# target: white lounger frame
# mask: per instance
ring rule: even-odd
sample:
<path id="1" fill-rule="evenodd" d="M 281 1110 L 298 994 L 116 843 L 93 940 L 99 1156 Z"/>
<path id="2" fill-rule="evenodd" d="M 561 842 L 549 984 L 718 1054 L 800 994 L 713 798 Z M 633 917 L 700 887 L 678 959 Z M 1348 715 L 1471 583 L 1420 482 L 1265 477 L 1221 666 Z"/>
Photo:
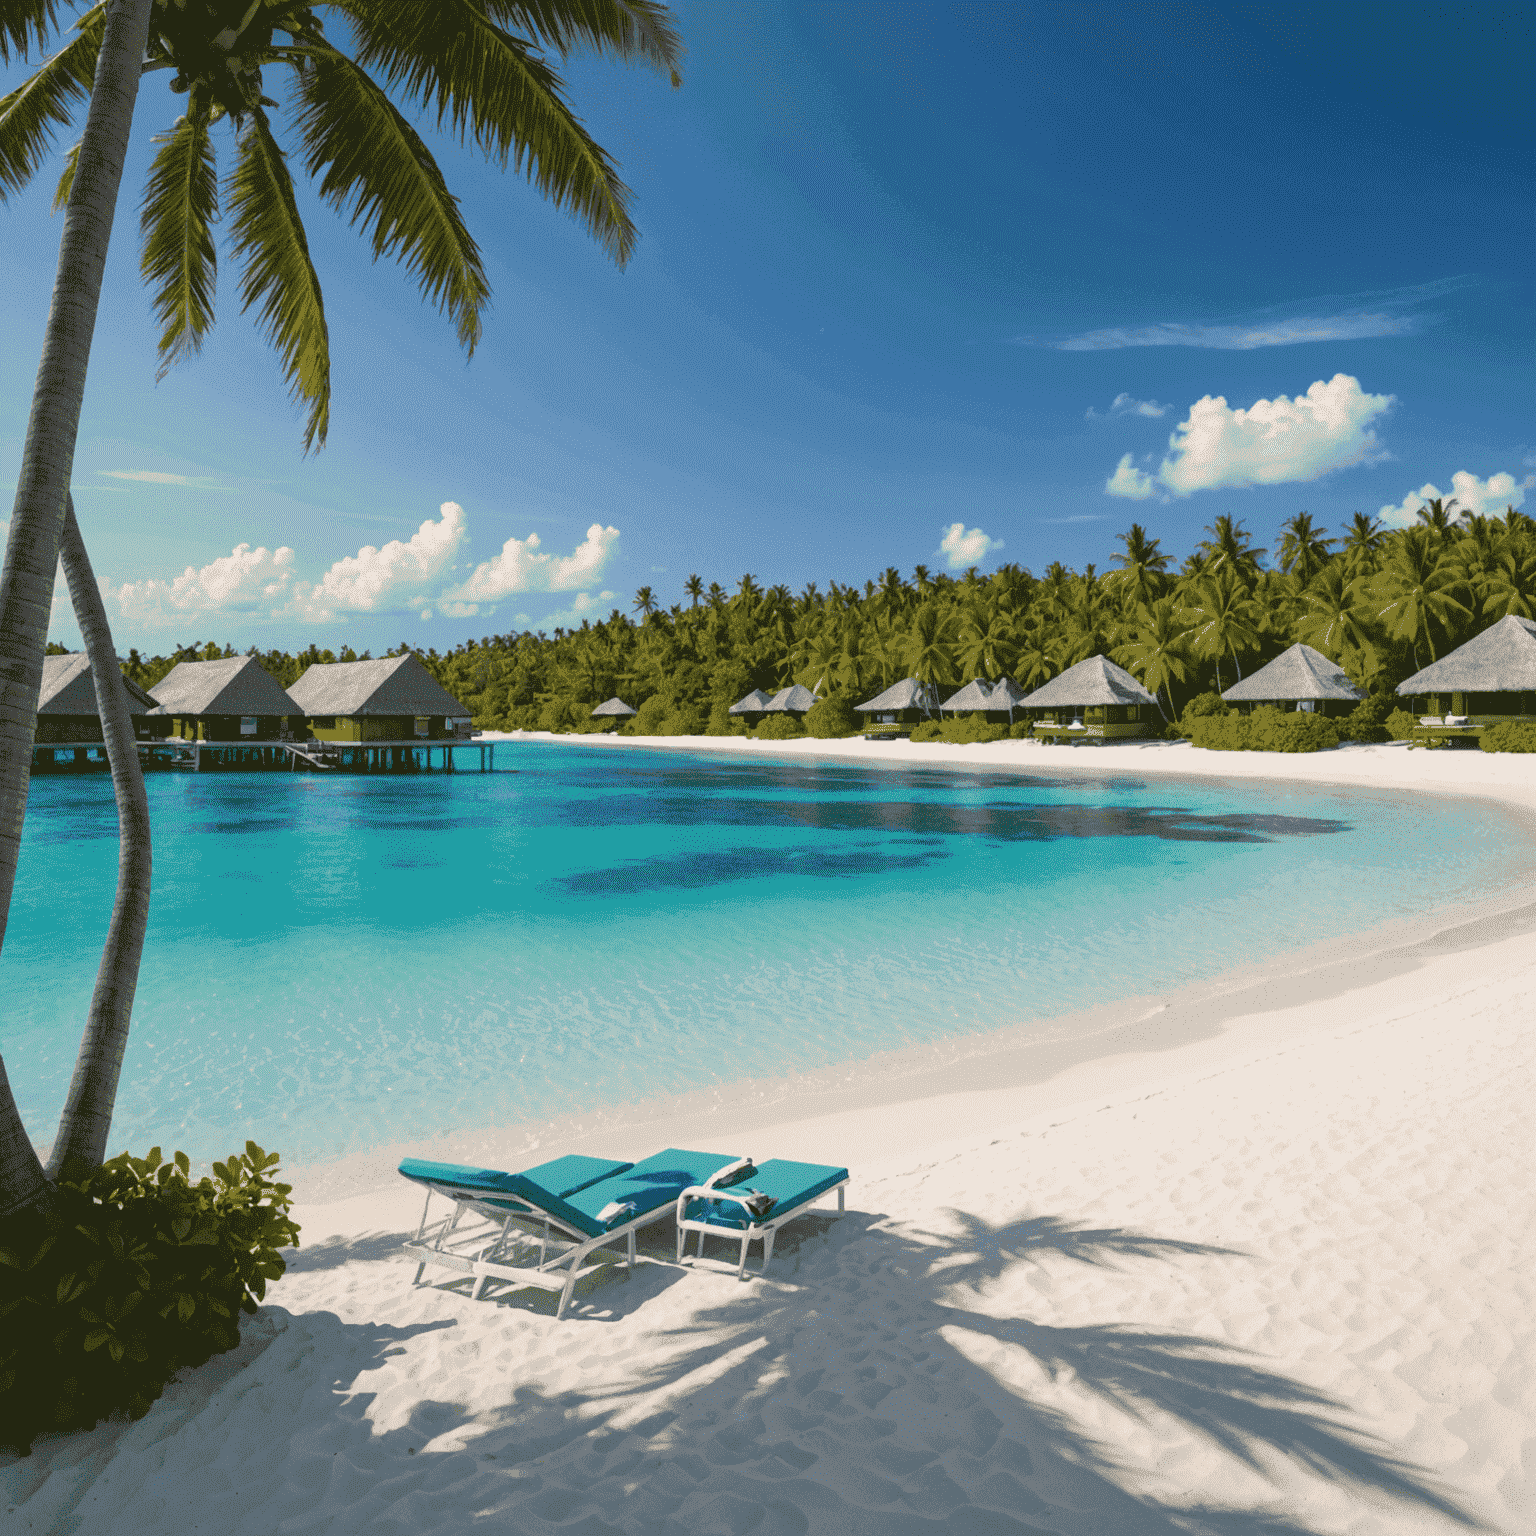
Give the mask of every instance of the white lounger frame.
<path id="1" fill-rule="evenodd" d="M 765 1272 L 771 1259 L 776 1233 L 780 1227 L 811 1210 L 818 1201 L 835 1190 L 837 1195 L 837 1215 L 845 1213 L 845 1191 L 849 1182 L 847 1178 L 790 1208 L 780 1211 L 761 1223 L 753 1221 L 744 1229 L 725 1227 L 704 1221 L 686 1219 L 684 1213 L 687 1201 L 703 1197 L 713 1201 L 729 1201 L 741 1206 L 751 1215 L 747 1200 L 751 1193 L 749 1185 L 740 1190 L 714 1188 L 716 1181 L 737 1169 L 739 1164 L 716 1175 L 704 1185 L 691 1187 L 683 1191 L 676 1204 L 677 1256 L 679 1263 L 684 1262 L 689 1233 L 698 1232 L 698 1257 L 702 1260 L 705 1234 L 741 1242 L 736 1274 L 738 1279 L 745 1278 L 749 1244 L 759 1240 L 763 1246 L 759 1275 Z"/>
<path id="2" fill-rule="evenodd" d="M 537 1206 L 513 1194 L 489 1196 L 444 1182 L 429 1183 L 416 1239 L 402 1246 L 419 1262 L 412 1284 L 417 1285 L 429 1263 L 475 1278 L 470 1299 L 477 1299 L 492 1278 L 561 1293 L 555 1318 L 563 1318 L 578 1279 L 611 1266 L 617 1255 L 597 1256 L 597 1251 L 621 1239 L 627 1239 L 626 1269 L 632 1272 L 636 1261 L 635 1234 L 639 1228 L 665 1218 L 670 1208 L 666 1203 L 596 1237 L 570 1227 Z M 428 1226 L 428 1214 L 433 1193 L 454 1202 L 455 1210 Z M 483 1227 L 459 1233 L 459 1223 L 469 1210 L 499 1229 L 488 1238 Z"/>

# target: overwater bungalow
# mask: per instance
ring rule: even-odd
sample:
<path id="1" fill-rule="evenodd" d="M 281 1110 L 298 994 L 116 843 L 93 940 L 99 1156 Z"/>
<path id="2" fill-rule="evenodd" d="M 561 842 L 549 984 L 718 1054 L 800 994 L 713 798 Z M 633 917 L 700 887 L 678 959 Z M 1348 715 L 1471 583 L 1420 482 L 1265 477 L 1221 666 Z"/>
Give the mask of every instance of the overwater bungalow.
<path id="1" fill-rule="evenodd" d="M 622 700 L 615 696 L 594 708 L 591 714 L 592 718 L 606 721 L 605 730 L 616 729 L 626 720 L 632 717 L 638 712 Z"/>
<path id="2" fill-rule="evenodd" d="M 779 691 L 763 705 L 763 714 L 776 713 L 786 713 L 798 720 L 803 718 L 816 701 L 813 693 L 801 685 L 791 685 Z"/>
<path id="3" fill-rule="evenodd" d="M 977 678 L 944 701 L 940 707 L 941 713 L 964 714 L 983 713 L 990 724 L 1013 723 L 1014 711 L 1026 695 L 1010 678 L 1005 677 L 995 682 Z"/>
<path id="4" fill-rule="evenodd" d="M 1349 714 L 1366 695 L 1336 663 L 1304 643 L 1298 643 L 1221 694 L 1222 699 L 1245 713 L 1260 705 L 1337 717 Z"/>
<path id="5" fill-rule="evenodd" d="M 287 692 L 295 713 L 302 716 L 306 732 L 318 742 L 408 745 L 422 742 L 467 740 L 471 733 L 471 711 L 446 691 L 412 653 L 374 660 L 311 665 Z"/>
<path id="6" fill-rule="evenodd" d="M 1131 674 L 1101 655 L 1083 660 L 1019 701 L 1033 720 L 1032 734 L 1039 739 L 1069 742 L 1129 739 L 1153 735 L 1162 716 L 1155 699 Z"/>
<path id="7" fill-rule="evenodd" d="M 1489 726 L 1514 721 L 1536 724 L 1536 621 L 1510 614 L 1456 650 L 1406 679 L 1396 691 L 1420 717 L 1413 733 L 1412 744 L 1437 747 L 1463 741 L 1473 744 Z"/>
<path id="8" fill-rule="evenodd" d="M 84 652 L 45 656 L 34 741 L 33 771 L 48 771 L 105 768 L 107 764 L 91 666 Z M 122 678 L 137 739 L 148 741 L 169 734 L 170 722 L 151 713 L 157 709 L 157 700 L 127 677 Z"/>
<path id="9" fill-rule="evenodd" d="M 910 677 L 895 684 L 867 702 L 854 706 L 855 710 L 865 716 L 864 735 L 879 739 L 910 735 L 912 726 L 934 717 L 938 709 L 936 691 L 932 685 Z"/>
<path id="10" fill-rule="evenodd" d="M 238 743 L 273 742 L 287 737 L 291 719 L 301 712 L 281 686 L 250 656 L 181 663 L 149 691 L 156 702 L 155 717 L 169 719 L 171 738 L 187 742 Z"/>
<path id="11" fill-rule="evenodd" d="M 760 723 L 770 702 L 770 696 L 757 689 L 753 689 L 741 699 L 728 707 L 728 714 L 743 720 L 749 728 Z"/>

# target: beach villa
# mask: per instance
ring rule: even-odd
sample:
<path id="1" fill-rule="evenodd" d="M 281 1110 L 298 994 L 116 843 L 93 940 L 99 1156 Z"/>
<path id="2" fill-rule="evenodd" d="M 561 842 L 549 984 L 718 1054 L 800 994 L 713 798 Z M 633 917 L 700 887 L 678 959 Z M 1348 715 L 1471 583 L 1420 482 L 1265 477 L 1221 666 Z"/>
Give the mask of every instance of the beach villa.
<path id="1" fill-rule="evenodd" d="M 311 665 L 287 692 L 294 713 L 302 716 L 307 732 L 318 742 L 395 744 L 468 739 L 472 713 L 437 683 L 415 655 L 410 654 L 373 660 Z"/>
<path id="2" fill-rule="evenodd" d="M 816 701 L 813 693 L 801 685 L 791 685 L 779 691 L 762 706 L 763 714 L 782 713 L 788 714 L 797 720 L 802 719 Z"/>
<path id="3" fill-rule="evenodd" d="M 594 708 L 591 714 L 591 718 L 611 722 L 611 726 L 605 724 L 605 729 L 615 729 L 626 720 L 634 716 L 638 712 L 622 700 L 615 696 Z"/>
<path id="4" fill-rule="evenodd" d="M 1005 677 L 994 683 L 982 678 L 975 679 L 943 702 L 940 707 L 940 713 L 963 714 L 982 713 L 989 723 L 1012 723 L 1014 711 L 1026 695 L 1010 678 Z"/>
<path id="5" fill-rule="evenodd" d="M 33 771 L 105 764 L 103 737 L 90 664 L 84 652 L 44 656 L 33 757 Z M 137 738 L 143 741 L 167 734 L 170 723 L 151 713 L 157 706 L 155 699 L 125 676 L 123 682 Z"/>
<path id="6" fill-rule="evenodd" d="M 291 698 L 252 656 L 180 663 L 149 691 L 157 705 L 152 718 L 168 718 L 171 737 L 190 742 L 230 743 L 276 741 L 286 732 L 290 718 L 298 712 Z"/>
<path id="7" fill-rule="evenodd" d="M 1488 727 L 1511 721 L 1536 724 L 1536 621 L 1510 614 L 1444 658 L 1408 677 L 1396 690 L 1421 717 L 1413 731 L 1413 745 L 1437 747 L 1464 741 L 1474 744 Z"/>
<path id="8" fill-rule="evenodd" d="M 854 706 L 856 711 L 866 716 L 863 734 L 879 738 L 909 736 L 913 726 L 934 716 L 937 711 L 936 695 L 933 686 L 910 677 L 900 681 L 867 702 Z"/>
<path id="9" fill-rule="evenodd" d="M 1155 698 L 1132 675 L 1102 655 L 1086 658 L 1020 701 L 1033 719 L 1033 735 L 1039 739 L 1070 742 L 1122 740 L 1153 735 L 1161 715 Z"/>
<path id="10" fill-rule="evenodd" d="M 728 707 L 728 714 L 742 719 L 749 727 L 754 726 L 760 722 L 771 701 L 769 696 L 757 689 L 753 690 Z"/>
<path id="11" fill-rule="evenodd" d="M 1348 715 L 1365 694 L 1338 665 L 1308 645 L 1299 642 L 1250 675 L 1222 693 L 1222 699 L 1245 713 L 1260 705 L 1332 716 Z"/>

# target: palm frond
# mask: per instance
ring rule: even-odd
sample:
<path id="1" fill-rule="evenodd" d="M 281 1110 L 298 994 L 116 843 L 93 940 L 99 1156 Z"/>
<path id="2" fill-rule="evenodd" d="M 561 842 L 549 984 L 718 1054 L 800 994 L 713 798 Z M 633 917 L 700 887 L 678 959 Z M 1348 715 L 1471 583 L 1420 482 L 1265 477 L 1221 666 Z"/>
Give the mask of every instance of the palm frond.
<path id="1" fill-rule="evenodd" d="M 56 215 L 64 209 L 67 204 L 77 169 L 82 140 L 78 140 L 66 153 L 64 164 L 51 206 L 51 212 Z"/>
<path id="2" fill-rule="evenodd" d="M 328 337 L 320 285 L 312 263 L 283 152 L 276 142 L 263 109 L 251 108 L 239 140 L 237 163 L 226 183 L 225 197 L 232 214 L 232 246 L 246 266 L 240 290 L 244 310 L 260 303 L 259 323 L 282 358 L 292 397 L 310 403 L 304 449 L 324 444 L 327 431 L 330 387 Z"/>
<path id="3" fill-rule="evenodd" d="M 319 194 L 370 232 L 375 259 L 396 252 L 431 300 L 455 321 L 461 344 L 472 353 L 481 333 L 481 314 L 491 294 L 478 249 L 430 151 L 376 83 L 350 59 L 338 53 L 316 53 L 295 81 L 302 108 L 298 125 L 308 153 L 307 170 L 312 177 L 325 170 Z"/>
<path id="4" fill-rule="evenodd" d="M 200 350 L 204 336 L 214 322 L 213 302 L 217 259 L 211 228 L 218 218 L 218 190 L 214 153 L 206 116 L 182 117 L 169 132 L 154 137 L 160 147 L 153 162 L 141 209 L 141 273 L 154 290 L 154 307 L 162 328 L 158 349 L 162 361 L 157 377 L 162 378 L 176 363 Z"/>
<path id="5" fill-rule="evenodd" d="M 463 140 L 470 135 L 497 165 L 524 171 L 542 195 L 580 220 L 616 263 L 625 264 L 639 235 L 628 212 L 629 192 L 605 151 L 586 133 L 562 95 L 560 78 L 524 43 L 490 22 L 478 8 L 464 0 L 438 0 L 433 6 L 402 6 L 386 0 L 337 0 L 353 21 L 358 42 L 356 60 L 365 69 L 378 68 L 388 82 L 437 113 L 438 122 Z"/>
<path id="6" fill-rule="evenodd" d="M 612 54 L 624 61 L 641 63 L 668 75 L 674 88 L 681 85 L 680 65 L 685 51 L 674 17 L 658 0 L 487 0 L 484 9 L 495 22 L 531 37 L 564 55 L 585 51 Z"/>
<path id="7" fill-rule="evenodd" d="M 57 0 L 5 0 L 0 7 L 0 63 L 9 63 L 13 54 L 19 57 L 25 56 L 35 46 L 42 47 L 48 35 L 56 29 Z"/>
<path id="8" fill-rule="evenodd" d="M 79 35 L 50 58 L 26 81 L 0 100 L 0 202 L 11 192 L 23 190 L 50 151 L 57 129 L 72 122 L 75 106 L 89 99 L 104 28 L 104 5 L 99 5 L 79 19 Z"/>

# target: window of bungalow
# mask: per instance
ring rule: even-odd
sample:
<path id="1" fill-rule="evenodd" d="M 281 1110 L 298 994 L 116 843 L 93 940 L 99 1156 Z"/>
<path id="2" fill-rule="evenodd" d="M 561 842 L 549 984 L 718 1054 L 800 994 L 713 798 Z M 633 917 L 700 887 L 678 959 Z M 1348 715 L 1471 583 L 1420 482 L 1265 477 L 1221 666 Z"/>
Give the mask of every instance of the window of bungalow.
<path id="1" fill-rule="evenodd" d="M 430 717 L 414 717 L 414 732 L 417 737 L 424 737 L 430 735 Z"/>
<path id="2" fill-rule="evenodd" d="M 314 717 L 309 720 L 310 729 L 335 729 L 335 716 Z"/>
<path id="3" fill-rule="evenodd" d="M 259 717 L 242 716 L 240 720 L 240 734 L 243 736 L 256 735 L 258 731 Z"/>

